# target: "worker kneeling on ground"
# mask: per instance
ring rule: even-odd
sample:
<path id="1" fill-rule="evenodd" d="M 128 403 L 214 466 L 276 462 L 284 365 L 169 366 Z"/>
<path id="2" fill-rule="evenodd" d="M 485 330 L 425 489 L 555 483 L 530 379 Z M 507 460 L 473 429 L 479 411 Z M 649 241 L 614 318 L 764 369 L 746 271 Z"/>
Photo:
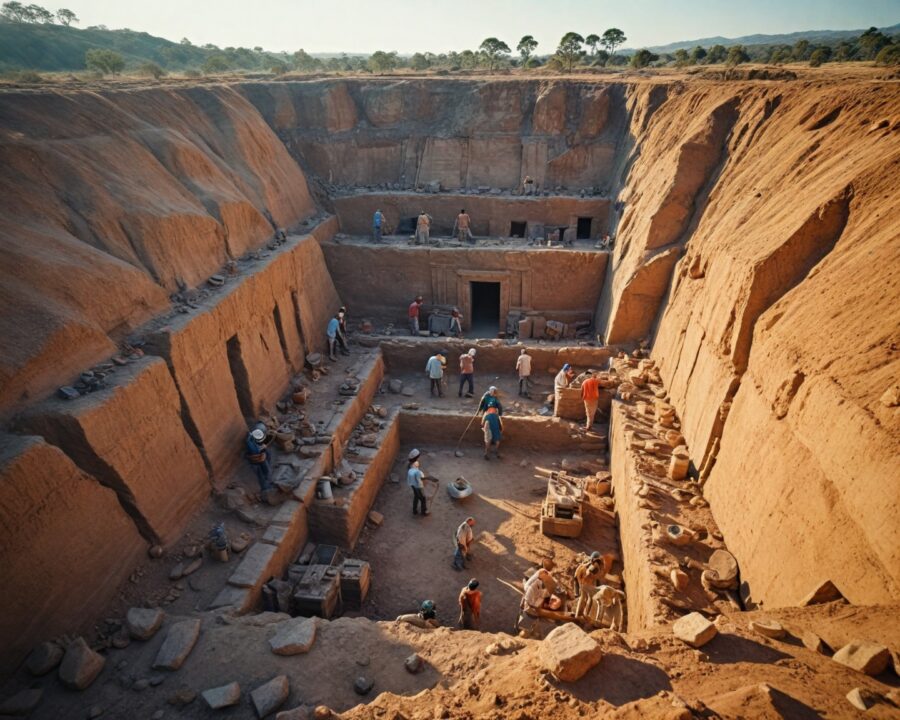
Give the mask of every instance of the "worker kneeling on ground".
<path id="1" fill-rule="evenodd" d="M 539 612 L 551 595 L 550 588 L 550 572 L 541 567 L 525 582 L 524 591 L 520 605 L 520 611 L 515 626 L 515 631 L 525 636 L 539 634 L 540 616 Z"/>
<path id="2" fill-rule="evenodd" d="M 589 610 L 593 593 L 598 585 L 605 579 L 612 566 L 613 558 L 611 554 L 602 555 L 595 550 L 586 561 L 578 565 L 574 574 L 574 586 L 575 594 L 578 599 L 574 616 L 579 617 Z"/>
<path id="3" fill-rule="evenodd" d="M 431 599 L 423 601 L 418 613 L 403 614 L 396 618 L 396 622 L 404 622 L 422 628 L 429 629 L 438 627 L 439 623 L 436 617 L 436 605 Z"/>

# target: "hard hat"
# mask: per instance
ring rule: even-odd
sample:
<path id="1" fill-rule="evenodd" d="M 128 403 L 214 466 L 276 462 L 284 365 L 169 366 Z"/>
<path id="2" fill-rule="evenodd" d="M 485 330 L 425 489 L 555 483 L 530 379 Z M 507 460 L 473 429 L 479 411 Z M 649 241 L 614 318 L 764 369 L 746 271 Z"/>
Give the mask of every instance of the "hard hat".
<path id="1" fill-rule="evenodd" d="M 411 450 L 408 456 L 409 461 L 413 461 L 420 457 L 420 452 L 418 449 L 415 449 Z"/>
<path id="2" fill-rule="evenodd" d="M 475 357 L 476 353 L 476 349 L 475 348 L 471 348 L 468 352 L 468 355 Z"/>
<path id="3" fill-rule="evenodd" d="M 494 394 L 497 392 L 497 387 L 495 386 L 490 386 L 489 389 L 489 393 Z"/>
<path id="4" fill-rule="evenodd" d="M 421 609 L 427 612 L 434 610 L 435 606 L 434 601 L 430 600 L 426 600 L 422 602 Z"/>
<path id="5" fill-rule="evenodd" d="M 601 554 L 597 551 L 595 551 L 591 553 L 590 560 L 593 561 L 599 560 L 601 558 Z"/>
<path id="6" fill-rule="evenodd" d="M 261 428 L 257 428 L 251 431 L 251 436 L 254 440 L 259 441 L 263 441 L 265 437 L 265 433 Z"/>

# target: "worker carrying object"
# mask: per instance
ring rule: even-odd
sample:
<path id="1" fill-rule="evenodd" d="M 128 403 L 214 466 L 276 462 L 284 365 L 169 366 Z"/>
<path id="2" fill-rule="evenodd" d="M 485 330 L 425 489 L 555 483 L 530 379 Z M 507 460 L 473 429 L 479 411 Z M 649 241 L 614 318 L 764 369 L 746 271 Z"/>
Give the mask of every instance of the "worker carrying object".
<path id="1" fill-rule="evenodd" d="M 260 491 L 264 493 L 270 490 L 274 487 L 270 482 L 271 466 L 271 460 L 268 445 L 265 441 L 267 433 L 260 427 L 255 427 L 248 435 L 246 441 L 246 458 L 256 474 L 260 487 Z"/>

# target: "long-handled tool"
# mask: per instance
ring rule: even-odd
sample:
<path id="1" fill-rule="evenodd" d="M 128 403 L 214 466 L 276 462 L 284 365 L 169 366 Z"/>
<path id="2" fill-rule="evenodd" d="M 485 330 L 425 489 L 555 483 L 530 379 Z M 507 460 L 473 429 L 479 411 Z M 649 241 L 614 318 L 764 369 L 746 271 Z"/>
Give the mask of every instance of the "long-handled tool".
<path id="1" fill-rule="evenodd" d="M 460 437 L 456 446 L 457 451 L 460 447 L 463 439 L 471 426 L 471 425 L 474 420 L 478 415 L 479 411 L 477 408 L 476 410 Z"/>

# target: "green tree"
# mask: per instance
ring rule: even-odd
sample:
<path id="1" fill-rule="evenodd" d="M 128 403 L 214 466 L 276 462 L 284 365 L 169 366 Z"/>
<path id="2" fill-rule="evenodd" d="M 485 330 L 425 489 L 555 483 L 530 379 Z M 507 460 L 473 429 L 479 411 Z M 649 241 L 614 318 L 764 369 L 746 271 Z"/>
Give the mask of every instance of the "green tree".
<path id="1" fill-rule="evenodd" d="M 691 60 L 693 64 L 700 64 L 707 56 L 707 52 L 704 48 L 700 46 L 696 46 L 691 53 Z"/>
<path id="2" fill-rule="evenodd" d="M 730 66 L 736 66 L 742 63 L 749 62 L 750 58 L 742 45 L 730 46 L 726 59 L 726 64 Z"/>
<path id="3" fill-rule="evenodd" d="M 853 45 L 846 41 L 841 41 L 836 47 L 834 56 L 836 61 L 846 61 L 851 59 L 853 55 L 854 49 Z"/>
<path id="4" fill-rule="evenodd" d="M 398 62 L 397 53 L 393 52 L 376 51 L 369 57 L 368 64 L 371 70 L 376 73 L 386 73 L 390 72 L 397 67 Z"/>
<path id="5" fill-rule="evenodd" d="M 770 57 L 769 62 L 776 65 L 781 65 L 790 60 L 791 58 L 791 51 L 781 48 L 776 48 Z"/>
<path id="6" fill-rule="evenodd" d="M 685 49 L 679 49 L 674 52 L 675 63 L 677 67 L 684 67 L 690 64 L 690 57 Z"/>
<path id="7" fill-rule="evenodd" d="M 522 66 L 527 68 L 529 60 L 538 46 L 538 42 L 530 35 L 526 35 L 521 38 L 516 48 L 522 59 Z"/>
<path id="8" fill-rule="evenodd" d="M 424 54 L 417 52 L 410 58 L 410 66 L 413 70 L 420 71 L 424 71 L 430 67 L 430 63 Z"/>
<path id="9" fill-rule="evenodd" d="M 882 48 L 879 52 L 875 59 L 876 64 L 887 66 L 900 66 L 900 43 L 893 43 Z"/>
<path id="10" fill-rule="evenodd" d="M 204 74 L 210 75 L 211 74 L 220 73 L 228 70 L 230 66 L 228 59 L 226 56 L 220 53 L 216 53 L 207 57 L 201 68 Z"/>
<path id="11" fill-rule="evenodd" d="M 582 46 L 584 42 L 584 38 L 575 32 L 568 32 L 562 38 L 556 51 L 556 55 L 563 69 L 570 72 L 574 64 L 583 54 Z"/>
<path id="12" fill-rule="evenodd" d="M 180 44 L 186 46 L 192 46 L 192 42 L 186 37 L 184 37 L 180 40 Z"/>
<path id="13" fill-rule="evenodd" d="M 123 57 L 118 53 L 111 50 L 95 48 L 88 50 L 85 54 L 85 64 L 88 69 L 101 73 L 102 75 L 111 74 L 115 75 L 120 73 L 125 67 L 125 62 Z"/>
<path id="14" fill-rule="evenodd" d="M 509 55 L 511 51 L 508 45 L 504 42 L 494 37 L 489 37 L 484 40 L 479 47 L 479 50 L 483 52 L 488 61 L 489 68 L 492 72 L 498 61 Z"/>
<path id="15" fill-rule="evenodd" d="M 597 47 L 600 43 L 601 39 L 598 35 L 594 34 L 589 34 L 584 41 L 586 45 L 590 48 L 592 55 L 596 55 Z"/>
<path id="16" fill-rule="evenodd" d="M 270 68 L 270 71 L 272 74 L 277 76 L 285 74 L 288 70 L 288 66 L 284 63 L 279 61 L 275 61 Z"/>
<path id="17" fill-rule="evenodd" d="M 140 74 L 150 76 L 157 80 L 166 74 L 165 70 L 157 64 L 153 62 L 146 62 L 139 66 L 138 70 Z"/>
<path id="18" fill-rule="evenodd" d="M 640 49 L 632 56 L 630 62 L 631 66 L 638 69 L 647 67 L 651 62 L 655 62 L 660 57 L 646 49 Z"/>
<path id="19" fill-rule="evenodd" d="M 710 48 L 707 57 L 707 62 L 710 64 L 718 64 L 725 61 L 728 52 L 725 47 L 720 44 L 716 44 Z"/>
<path id="20" fill-rule="evenodd" d="M 793 44 L 792 56 L 795 61 L 802 61 L 808 59 L 811 51 L 809 41 L 802 39 Z"/>
<path id="21" fill-rule="evenodd" d="M 609 28 L 604 33 L 601 39 L 601 42 L 611 56 L 615 54 L 616 49 L 622 45 L 627 39 L 623 31 L 617 28 Z"/>
<path id="22" fill-rule="evenodd" d="M 43 7 L 35 4 L 31 4 L 25 9 L 30 12 L 31 22 L 38 22 L 44 24 L 52 24 L 54 19 L 54 14 Z"/>
<path id="23" fill-rule="evenodd" d="M 2 8 L 0 8 L 0 15 L 14 22 L 27 22 L 28 13 L 25 7 L 22 3 L 14 1 L 2 3 Z"/>
<path id="24" fill-rule="evenodd" d="M 859 39 L 859 43 L 862 53 L 863 59 L 874 59 L 883 48 L 891 43 L 890 39 L 874 27 L 870 27 L 867 31 L 862 34 Z"/>
<path id="25" fill-rule="evenodd" d="M 294 67 L 299 71 L 305 73 L 313 72 L 322 68 L 322 64 L 320 60 L 309 55 L 303 48 L 294 53 L 292 57 Z"/>
<path id="26" fill-rule="evenodd" d="M 69 26 L 73 23 L 78 24 L 80 21 L 76 14 L 72 11 L 66 8 L 62 8 L 57 11 L 56 16 L 60 23 L 65 26 Z"/>
<path id="27" fill-rule="evenodd" d="M 818 67 L 827 62 L 831 59 L 832 52 L 831 48 L 824 46 L 815 48 L 809 57 L 809 65 L 812 67 Z"/>
<path id="28" fill-rule="evenodd" d="M 473 51 L 467 49 L 460 53 L 460 66 L 464 69 L 474 69 L 477 65 L 478 59 L 476 55 Z"/>

